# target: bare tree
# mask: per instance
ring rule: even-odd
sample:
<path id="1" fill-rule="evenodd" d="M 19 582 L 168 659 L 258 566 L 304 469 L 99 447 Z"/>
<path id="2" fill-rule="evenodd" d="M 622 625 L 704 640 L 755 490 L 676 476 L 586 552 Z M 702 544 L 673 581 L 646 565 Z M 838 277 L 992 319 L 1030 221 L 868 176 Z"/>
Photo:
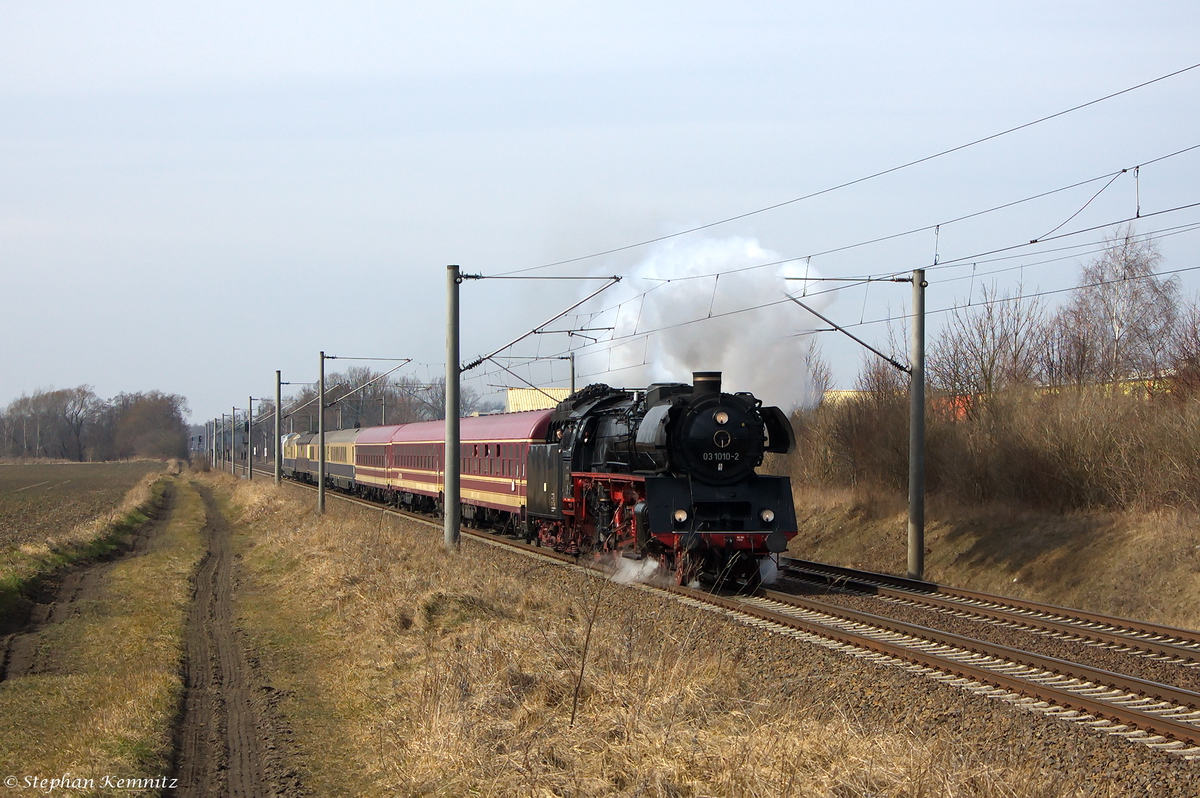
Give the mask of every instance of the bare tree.
<path id="1" fill-rule="evenodd" d="M 813 407 L 818 406 L 823 400 L 832 383 L 832 373 L 830 365 L 824 357 L 818 342 L 815 337 L 809 341 L 805 350 L 803 360 L 805 369 L 809 376 L 809 395 L 803 398 L 804 406 Z"/>
<path id="2" fill-rule="evenodd" d="M 139 456 L 156 457 L 183 456 L 186 451 L 187 428 L 184 422 L 187 406 L 185 398 L 155 391 L 133 394 L 122 394 L 109 402 L 101 401 L 87 385 L 74 388 L 35 392 L 33 396 L 23 396 L 5 408 L 3 426 L 5 436 L 3 452 L 7 456 L 50 457 L 77 460 L 120 459 Z"/>
<path id="3" fill-rule="evenodd" d="M 4 412 L 5 438 L 2 453 L 12 456 L 52 457 L 79 461 L 85 459 L 86 433 L 101 411 L 102 403 L 87 385 L 71 389 L 49 390 L 38 390 L 31 396 L 23 396 L 9 405 Z"/>
<path id="4" fill-rule="evenodd" d="M 62 417 L 66 458 L 79 461 L 85 460 L 85 430 L 98 416 L 103 404 L 87 385 L 61 391 L 62 399 L 60 410 Z"/>
<path id="5" fill-rule="evenodd" d="M 931 384 L 935 389 L 962 396 L 989 395 L 1009 387 L 1033 382 L 1037 369 L 1038 354 L 1042 344 L 1044 312 L 1039 301 L 1024 298 L 1019 289 L 1016 294 L 1002 293 L 994 286 L 983 288 L 982 301 L 975 306 L 955 308 L 942 334 L 930 346 L 927 366 Z"/>
<path id="6" fill-rule="evenodd" d="M 386 424 L 399 424 L 443 419 L 445 406 L 444 378 L 425 384 L 410 375 L 398 379 L 382 378 L 382 373 L 366 368 L 351 368 L 344 374 L 328 374 L 326 380 L 327 430 L 340 425 L 345 428 L 379 426 L 385 422 L 386 409 Z M 284 405 L 284 428 L 300 432 L 316 431 L 317 427 L 316 386 L 305 386 Z M 478 391 L 464 386 L 460 392 L 460 406 L 462 415 L 499 409 L 482 401 Z"/>
<path id="7" fill-rule="evenodd" d="M 1173 376 L 1174 392 L 1181 398 L 1194 396 L 1200 392 L 1200 309 L 1194 302 L 1184 310 L 1169 344 L 1168 364 Z"/>
<path id="8" fill-rule="evenodd" d="M 1101 256 L 1081 268 L 1078 288 L 1071 302 L 1055 316 L 1053 335 L 1058 339 L 1057 354 L 1061 358 L 1053 370 L 1078 383 L 1090 381 L 1112 382 L 1133 377 L 1160 377 L 1167 366 L 1171 341 L 1180 316 L 1178 277 L 1164 279 L 1155 275 L 1162 256 L 1151 237 L 1138 237 L 1130 225 L 1106 240 L 1108 247 Z"/>

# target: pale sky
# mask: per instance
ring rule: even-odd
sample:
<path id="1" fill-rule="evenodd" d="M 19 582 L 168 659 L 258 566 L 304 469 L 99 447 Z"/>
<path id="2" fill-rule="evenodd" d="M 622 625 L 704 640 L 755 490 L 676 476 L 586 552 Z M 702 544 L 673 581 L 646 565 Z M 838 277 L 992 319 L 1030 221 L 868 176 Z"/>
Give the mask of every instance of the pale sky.
<path id="1" fill-rule="evenodd" d="M 799 197 L 996 133 L 1200 62 L 1200 5 L 1187 3 L 661 3 L 289 3 L 0 2 L 0 273 L 4 277 L 0 406 L 35 389 L 90 384 L 100 396 L 152 388 L 187 396 L 197 423 L 272 392 L 275 368 L 294 382 L 315 380 L 318 350 L 345 356 L 410 357 L 427 365 L 402 371 L 428 377 L 443 368 L 445 265 L 491 275 L 618 247 Z M 1200 143 L 1200 68 L 1080 111 L 885 177 L 673 240 L 674 252 L 744 249 L 792 259 L 936 223 L 1128 168 Z M 905 272 L 941 262 L 1028 242 L 1061 225 L 1105 184 L 1100 182 L 940 229 L 812 259 L 808 267 L 824 277 Z M 580 284 L 496 282 L 467 283 L 463 289 L 463 359 L 492 350 L 581 297 Z M 987 281 L 1032 292 L 1069 287 L 1103 230 L 1057 242 L 1073 251 L 1016 250 L 1021 259 L 977 264 L 977 271 L 1024 267 L 971 281 L 971 267 L 930 272 L 929 309 L 964 303 Z M 1143 216 L 1200 201 L 1200 149 L 1120 177 L 1059 233 L 1132 217 L 1139 195 Z M 845 324 L 900 313 L 908 306 L 909 287 L 882 283 L 840 292 L 824 311 Z M 1200 232 L 1166 230 L 1200 222 L 1200 208 L 1144 217 L 1138 231 L 1160 231 L 1165 270 L 1200 266 Z M 535 274 L 646 274 L 650 263 L 673 262 L 658 244 Z M 859 347 L 833 334 L 820 335 L 839 384 L 850 388 L 861 361 Z M 568 341 L 539 339 L 517 353 L 560 351 Z M 486 391 L 510 378 L 492 373 L 465 383 Z M 1200 289 L 1200 271 L 1181 274 L 1187 297 Z M 887 344 L 883 325 L 865 325 L 861 337 Z M 767 336 L 760 347 L 794 347 L 799 339 Z M 552 374 L 524 370 L 535 381 L 566 379 L 560 363 Z M 812 325 L 798 314 L 795 332 Z"/>

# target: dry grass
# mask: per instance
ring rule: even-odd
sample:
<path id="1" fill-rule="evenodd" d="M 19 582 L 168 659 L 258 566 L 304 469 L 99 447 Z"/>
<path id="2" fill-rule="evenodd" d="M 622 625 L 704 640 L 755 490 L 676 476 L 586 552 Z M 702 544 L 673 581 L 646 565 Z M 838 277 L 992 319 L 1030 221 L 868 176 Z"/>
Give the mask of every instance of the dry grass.
<path id="1" fill-rule="evenodd" d="M 203 504 L 195 490 L 177 481 L 177 508 L 171 521 L 147 552 L 112 564 L 93 599 L 79 603 L 74 617 L 41 630 L 35 672 L 0 682 L 0 770 L 4 775 L 57 777 L 67 772 L 79 777 L 99 779 L 106 775 L 117 778 L 168 776 L 172 749 L 171 730 L 182 691 L 179 671 L 185 615 L 190 598 L 190 577 L 204 550 L 200 535 L 205 519 Z"/>
<path id="2" fill-rule="evenodd" d="M 1070 793 L 1018 754 L 999 754 L 951 737 L 920 735 L 895 722 L 866 723 L 790 697 L 830 678 L 827 661 L 815 654 L 765 666 L 745 644 L 746 632 L 709 616 L 591 576 L 465 543 L 462 555 L 450 556 L 440 547 L 440 532 L 331 500 L 329 514 L 317 518 L 305 502 L 260 483 L 249 485 L 213 475 L 214 483 L 232 490 L 240 515 L 234 536 L 244 568 L 239 614 L 288 724 L 305 784 L 319 795 L 931 796 L 1056 796 Z M 593 607 L 598 607 L 587 660 L 582 654 Z M 571 723 L 578 684 L 578 716 Z"/>
<path id="3" fill-rule="evenodd" d="M 1063 389 L 1059 394 L 1018 390 L 976 399 L 965 417 L 955 419 L 934 401 L 927 429 L 926 577 L 935 581 L 1193 628 L 1200 627 L 1200 471 L 1200 400 L 1196 396 L 1147 398 L 1097 389 Z M 797 419 L 799 450 L 768 465 L 793 477 L 800 533 L 789 548 L 796 556 L 899 574 L 906 568 L 907 400 L 903 395 L 882 394 L 821 409 Z"/>
<path id="4" fill-rule="evenodd" d="M 1200 460 L 1200 399 L 1146 398 L 1092 389 L 1063 389 L 1061 393 L 1014 391 L 975 399 L 966 416 L 956 419 L 936 396 L 927 415 L 927 485 L 931 492 L 966 503 L 999 502 L 1048 510 L 1181 508 L 1200 510 L 1200 477 L 1194 465 Z M 796 418 L 799 449 L 779 466 L 802 484 L 815 487 L 904 489 L 907 482 L 908 408 L 905 394 L 887 394 L 830 405 Z"/>

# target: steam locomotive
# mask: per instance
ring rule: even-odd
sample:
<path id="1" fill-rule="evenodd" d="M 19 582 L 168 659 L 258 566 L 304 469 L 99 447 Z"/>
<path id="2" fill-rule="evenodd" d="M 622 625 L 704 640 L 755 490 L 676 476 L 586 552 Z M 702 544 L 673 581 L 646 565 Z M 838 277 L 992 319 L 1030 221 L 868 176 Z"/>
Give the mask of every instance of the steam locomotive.
<path id="1" fill-rule="evenodd" d="M 463 518 L 569 554 L 610 554 L 630 559 L 653 560 L 678 583 L 758 585 L 761 559 L 783 551 L 797 532 L 789 478 L 756 474 L 766 452 L 787 453 L 796 444 L 788 417 L 777 407 L 766 407 L 750 393 L 723 393 L 719 372 L 696 372 L 692 384 L 655 384 L 644 390 L 619 389 L 600 384 L 588 386 L 551 409 L 462 419 L 460 469 Z M 428 512 L 441 511 L 445 450 L 442 421 L 326 433 L 327 484 L 373 499 Z M 282 442 L 284 472 L 292 478 L 316 481 L 317 438 L 314 434 L 285 436 Z"/>

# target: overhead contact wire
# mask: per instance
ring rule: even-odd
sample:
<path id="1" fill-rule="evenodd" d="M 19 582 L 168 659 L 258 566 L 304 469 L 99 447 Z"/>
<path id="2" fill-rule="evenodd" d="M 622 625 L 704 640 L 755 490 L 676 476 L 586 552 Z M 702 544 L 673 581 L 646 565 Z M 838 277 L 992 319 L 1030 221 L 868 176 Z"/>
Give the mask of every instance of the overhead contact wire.
<path id="1" fill-rule="evenodd" d="M 784 201 L 676 232 L 593 253 L 508 272 L 497 276 L 506 276 L 578 262 L 633 249 L 690 234 L 774 210 L 827 194 L 919 165 L 1037 125 L 1058 118 L 1188 72 L 1200 67 L 1200 63 L 1191 65 L 1109 94 L 963 144 L 855 179 Z"/>

